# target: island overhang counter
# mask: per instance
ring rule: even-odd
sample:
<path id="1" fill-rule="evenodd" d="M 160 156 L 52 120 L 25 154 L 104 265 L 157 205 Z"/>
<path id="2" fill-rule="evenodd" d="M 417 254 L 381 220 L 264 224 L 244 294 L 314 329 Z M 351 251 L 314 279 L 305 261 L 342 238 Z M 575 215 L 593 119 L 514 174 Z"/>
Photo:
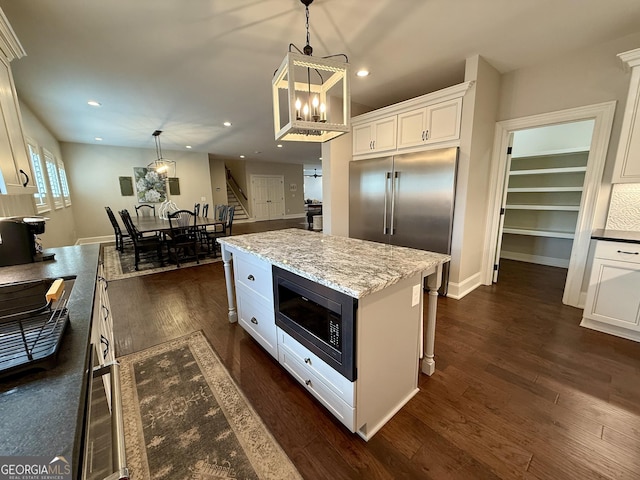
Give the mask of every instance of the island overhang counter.
<path id="1" fill-rule="evenodd" d="M 274 231 L 220 238 L 226 281 L 230 322 L 237 322 L 300 383 L 349 429 L 368 440 L 405 404 L 417 393 L 420 359 L 422 372 L 430 376 L 435 371 L 434 348 L 437 296 L 442 274 L 442 265 L 451 259 L 448 255 L 295 229 Z M 328 324 L 313 332 L 315 325 L 306 332 L 304 328 L 288 328 L 291 321 L 282 302 L 295 302 L 287 286 L 291 282 L 301 285 L 290 287 L 299 292 L 300 305 L 294 307 L 303 317 L 312 315 L 308 309 L 328 304 L 327 311 L 317 317 Z M 348 337 L 349 325 L 340 324 L 341 313 L 349 309 L 353 304 L 353 344 L 351 348 L 342 344 Z M 353 356 L 353 376 L 349 376 L 340 366 L 345 354 Z M 423 284 L 429 288 L 428 314 L 423 318 Z M 277 271 L 289 272 L 282 286 Z M 340 303 L 339 298 L 350 298 L 353 303 Z"/>

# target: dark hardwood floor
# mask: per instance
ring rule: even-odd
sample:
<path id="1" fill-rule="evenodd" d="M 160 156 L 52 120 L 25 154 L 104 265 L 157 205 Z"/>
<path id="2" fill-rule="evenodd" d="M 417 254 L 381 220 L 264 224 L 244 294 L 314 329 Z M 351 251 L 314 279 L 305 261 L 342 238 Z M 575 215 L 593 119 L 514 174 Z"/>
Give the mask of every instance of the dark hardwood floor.
<path id="1" fill-rule="evenodd" d="M 431 377 L 420 375 L 420 392 L 367 443 L 344 428 L 238 326 L 227 322 L 227 305 L 222 262 L 111 282 L 109 287 L 118 356 L 133 352 L 201 329 L 268 428 L 306 479 L 514 479 L 640 479 L 640 344 L 579 327 L 582 311 L 561 303 L 566 270 L 503 260 L 498 284 L 479 288 L 460 300 L 439 298 L 436 340 L 436 373 Z M 303 219 L 278 223 L 266 222 L 234 225 L 234 234 L 298 225 Z"/>

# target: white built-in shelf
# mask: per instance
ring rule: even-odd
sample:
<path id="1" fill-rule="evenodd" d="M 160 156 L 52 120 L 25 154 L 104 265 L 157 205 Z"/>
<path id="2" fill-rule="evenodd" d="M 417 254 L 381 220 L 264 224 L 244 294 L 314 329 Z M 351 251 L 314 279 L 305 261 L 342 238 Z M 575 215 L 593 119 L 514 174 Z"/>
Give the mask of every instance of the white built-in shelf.
<path id="1" fill-rule="evenodd" d="M 507 191 L 509 193 L 520 193 L 543 192 L 580 192 L 584 189 L 581 185 L 576 187 L 535 187 L 513 188 L 508 188 Z"/>
<path id="2" fill-rule="evenodd" d="M 512 210 L 527 210 L 550 211 L 574 211 L 578 212 L 581 206 L 577 205 L 517 205 L 515 204 L 511 205 L 507 204 L 505 208 Z"/>
<path id="3" fill-rule="evenodd" d="M 505 227 L 503 230 L 503 233 L 508 234 L 521 235 L 543 237 L 551 238 L 572 239 L 574 238 L 574 232 L 563 232 L 544 230 L 521 229 L 519 228 L 509 228 Z"/>
<path id="4" fill-rule="evenodd" d="M 569 167 L 547 168 L 534 169 L 524 170 L 513 170 L 509 172 L 509 176 L 524 175 L 532 175 L 549 174 L 572 173 L 579 173 L 586 172 L 586 166 L 580 166 L 578 167 Z"/>

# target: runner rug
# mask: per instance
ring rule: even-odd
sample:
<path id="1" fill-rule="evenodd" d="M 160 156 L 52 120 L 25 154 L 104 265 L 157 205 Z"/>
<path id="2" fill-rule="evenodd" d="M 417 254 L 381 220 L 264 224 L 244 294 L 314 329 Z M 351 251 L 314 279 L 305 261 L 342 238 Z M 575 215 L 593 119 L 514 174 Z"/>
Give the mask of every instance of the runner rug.
<path id="1" fill-rule="evenodd" d="M 125 247 L 125 252 L 119 252 L 114 245 L 103 244 L 103 257 L 106 279 L 111 281 L 121 279 L 173 270 L 198 265 L 195 261 L 181 262 L 181 267 L 178 267 L 174 264 L 169 264 L 161 265 L 155 252 L 142 252 L 139 264 L 139 270 L 135 271 L 135 258 L 133 248 L 128 249 Z M 200 265 L 222 261 L 219 255 L 217 258 L 207 257 L 200 259 Z"/>
<path id="2" fill-rule="evenodd" d="M 300 475 L 240 391 L 202 333 L 202 331 L 120 358 L 127 461 L 132 479 L 206 480 L 223 478 L 244 479 L 301 479 Z"/>

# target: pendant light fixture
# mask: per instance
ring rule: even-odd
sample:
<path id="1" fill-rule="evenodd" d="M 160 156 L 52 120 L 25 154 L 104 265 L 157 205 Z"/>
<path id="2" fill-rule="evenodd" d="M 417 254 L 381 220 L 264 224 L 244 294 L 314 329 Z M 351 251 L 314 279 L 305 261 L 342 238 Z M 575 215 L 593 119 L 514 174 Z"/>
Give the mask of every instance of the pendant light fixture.
<path id="1" fill-rule="evenodd" d="M 274 75 L 272 82 L 275 136 L 275 140 L 318 142 L 324 142 L 350 131 L 350 88 L 349 77 L 350 67 L 347 56 L 343 54 L 331 55 L 324 57 L 312 57 L 313 49 L 310 44 L 309 21 L 309 6 L 314 0 L 299 0 L 305 5 L 306 21 L 306 44 L 301 52 L 292 42 L 289 46 L 289 51 Z M 338 60 L 333 57 L 344 57 L 344 62 Z"/>
<path id="2" fill-rule="evenodd" d="M 156 172 L 161 178 L 165 179 L 170 176 L 175 177 L 176 163 L 177 162 L 163 158 L 161 149 L 160 136 L 163 131 L 155 130 L 152 134 L 155 140 L 157 159 L 154 161 L 148 164 L 147 168 Z"/>

